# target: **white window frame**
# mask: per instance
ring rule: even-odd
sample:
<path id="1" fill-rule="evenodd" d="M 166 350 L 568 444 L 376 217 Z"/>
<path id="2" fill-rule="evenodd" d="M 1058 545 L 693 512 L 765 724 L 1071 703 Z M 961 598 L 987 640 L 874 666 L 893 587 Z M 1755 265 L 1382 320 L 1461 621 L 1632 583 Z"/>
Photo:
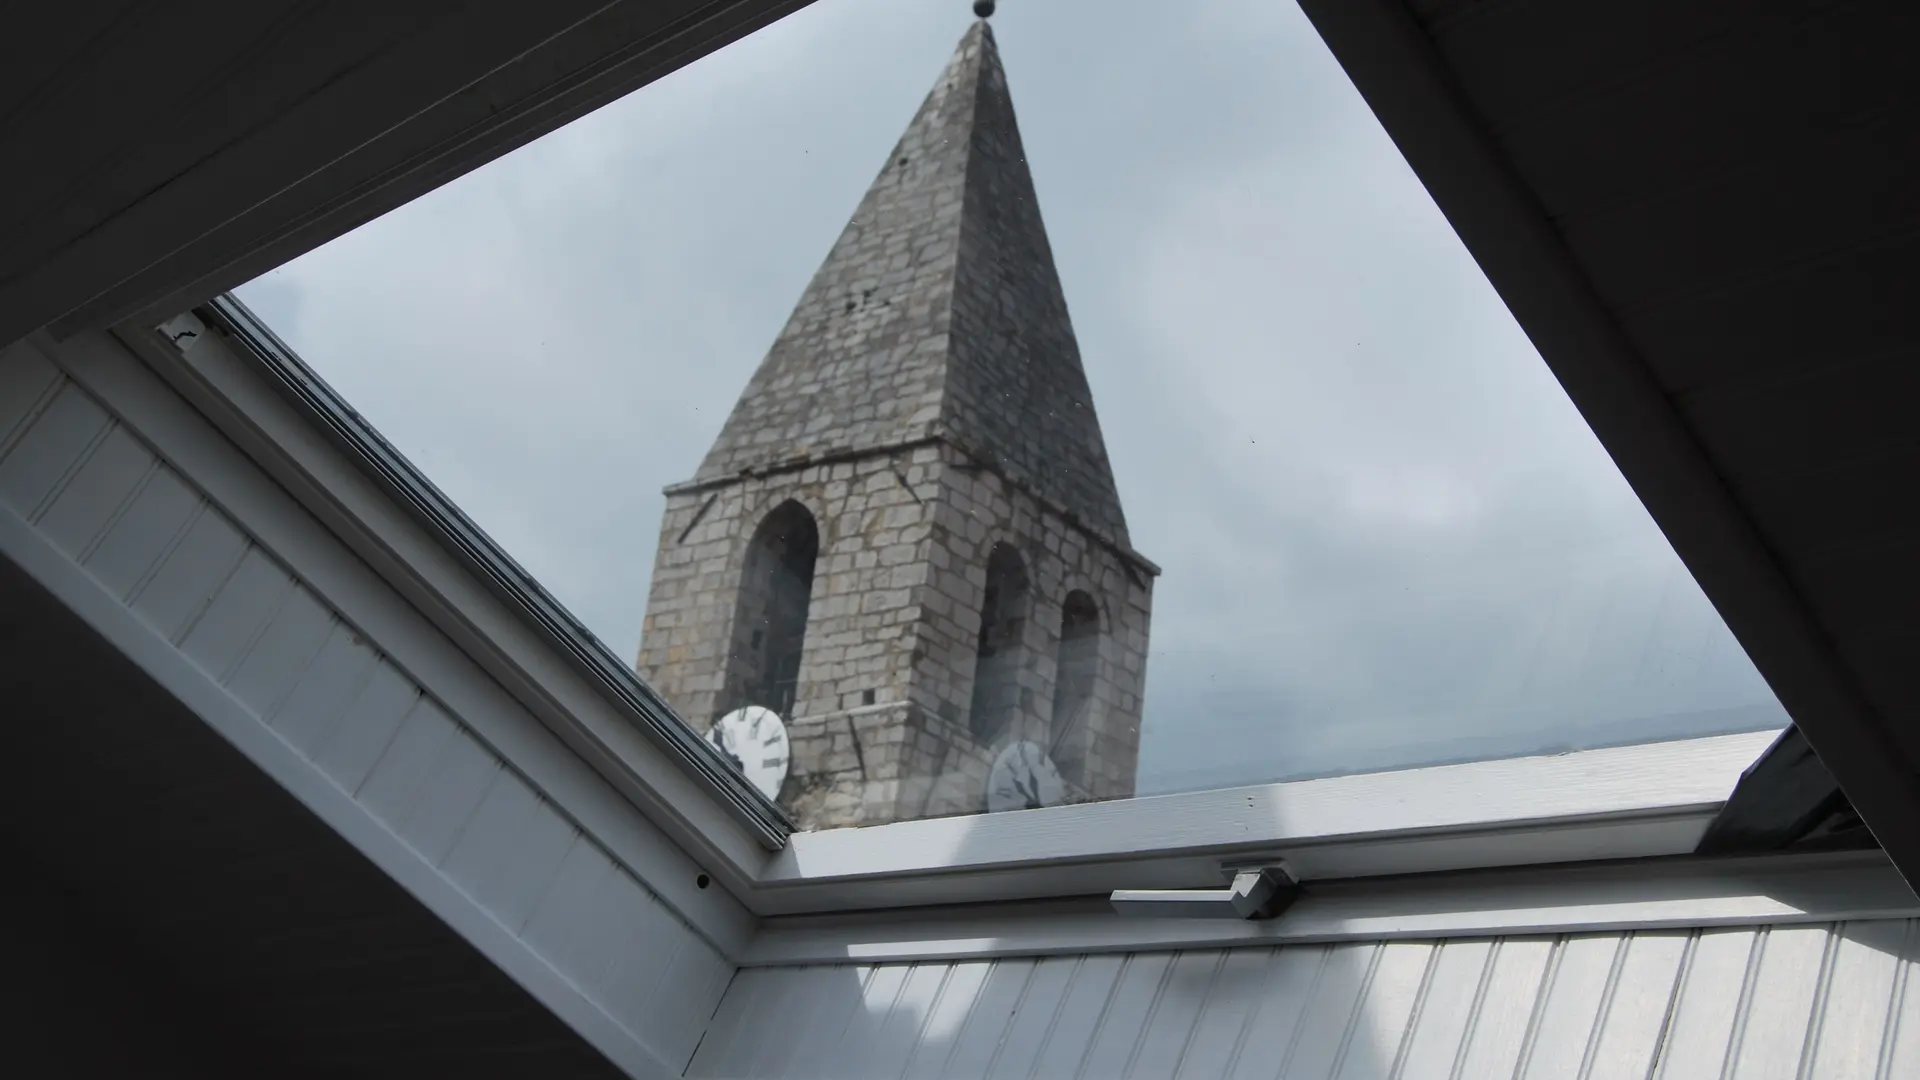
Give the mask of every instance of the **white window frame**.
<path id="1" fill-rule="evenodd" d="M 395 497 L 286 386 L 270 365 L 300 362 L 274 340 L 230 339 L 191 315 L 172 326 L 196 331 L 178 344 L 153 328 L 121 327 L 115 335 L 436 627 L 459 646 L 756 916 L 769 917 L 916 906 L 1097 896 L 1118 888 L 1220 887 L 1224 866 L 1283 858 L 1306 882 L 1689 854 L 1745 770 L 1776 736 L 1763 732 L 1180 794 L 769 838 L 762 819 L 738 806 L 738 788 L 714 783 L 644 728 L 630 688 L 610 687 L 602 659 L 612 655 L 570 620 L 544 617 L 512 580 L 482 577 L 456 547 L 475 540 L 437 532 L 432 515 Z M 697 897 L 682 914 L 699 920 Z"/>
<path id="2" fill-rule="evenodd" d="M 761 915 L 1100 894 L 1119 889 L 1223 887 L 1229 866 L 1282 860 L 1305 882 L 1690 853 L 1747 768 L 1778 736 L 1771 731 L 1129 799 L 1033 810 L 921 820 L 793 835 L 786 849 L 757 874 L 749 903 Z"/>
<path id="3" fill-rule="evenodd" d="M 1277 920 L 1179 919 L 1120 915 L 1093 898 L 765 918 L 737 962 L 744 967 L 808 964 L 861 964 L 1358 941 L 1425 940 L 1823 923 L 1920 917 L 1920 902 L 1882 851 L 1852 851 L 1707 859 L 1638 860 L 1628 865 L 1612 862 L 1335 881 L 1312 886 Z"/>

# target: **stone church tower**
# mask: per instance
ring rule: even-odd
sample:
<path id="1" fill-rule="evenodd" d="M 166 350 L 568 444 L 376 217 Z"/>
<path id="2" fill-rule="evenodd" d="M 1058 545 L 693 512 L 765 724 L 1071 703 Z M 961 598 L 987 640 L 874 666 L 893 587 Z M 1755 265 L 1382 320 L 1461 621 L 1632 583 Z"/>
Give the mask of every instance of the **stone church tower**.
<path id="1" fill-rule="evenodd" d="M 974 23 L 803 295 L 692 480 L 669 487 L 638 669 L 697 729 L 743 704 L 767 705 L 788 721 L 792 768 L 778 797 L 804 830 L 988 810 L 989 771 L 1006 750 L 1046 752 L 1064 781 L 1045 802 L 1129 797 L 1134 789 L 1152 584 L 1159 569 L 1133 550 L 1040 214 L 993 36 L 984 20 Z"/>

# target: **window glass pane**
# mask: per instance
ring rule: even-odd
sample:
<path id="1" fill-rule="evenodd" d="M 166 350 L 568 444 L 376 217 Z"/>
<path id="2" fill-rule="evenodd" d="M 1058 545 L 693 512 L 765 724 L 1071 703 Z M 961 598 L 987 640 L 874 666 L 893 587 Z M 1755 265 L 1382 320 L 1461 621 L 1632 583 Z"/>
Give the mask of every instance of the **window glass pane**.
<path id="1" fill-rule="evenodd" d="M 248 285 L 240 295 L 550 589 L 810 829 L 1781 727 L 1787 717 L 1309 24 L 1286 2 L 1046 0 L 973 21 L 964 5 L 824 0 Z"/>

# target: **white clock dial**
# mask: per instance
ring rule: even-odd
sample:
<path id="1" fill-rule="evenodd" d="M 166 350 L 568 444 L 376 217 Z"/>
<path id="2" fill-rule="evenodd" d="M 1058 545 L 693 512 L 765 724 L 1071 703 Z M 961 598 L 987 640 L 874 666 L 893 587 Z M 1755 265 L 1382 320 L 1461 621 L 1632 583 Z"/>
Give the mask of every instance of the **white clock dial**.
<path id="1" fill-rule="evenodd" d="M 991 812 L 1031 809 L 1061 804 L 1065 799 L 1066 785 L 1060 773 L 1045 751 L 1031 741 L 1017 741 L 1000 750 L 991 768 L 987 786 L 987 809 Z"/>
<path id="2" fill-rule="evenodd" d="M 776 798 L 789 770 L 790 750 L 788 735 L 783 720 L 771 710 L 760 706 L 748 706 L 723 715 L 708 731 L 708 740 L 733 762 L 753 785 L 770 799 Z"/>

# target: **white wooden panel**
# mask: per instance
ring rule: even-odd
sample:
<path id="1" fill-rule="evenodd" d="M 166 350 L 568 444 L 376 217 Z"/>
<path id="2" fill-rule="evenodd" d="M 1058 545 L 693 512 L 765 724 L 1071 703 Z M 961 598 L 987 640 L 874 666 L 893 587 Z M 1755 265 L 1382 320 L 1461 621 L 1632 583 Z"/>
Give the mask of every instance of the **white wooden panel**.
<path id="1" fill-rule="evenodd" d="M 1080 1059 L 1079 1071 L 1088 1075 L 1123 1077 L 1136 1052 L 1150 1017 L 1163 995 L 1177 958 L 1174 954 L 1136 954 L 1125 958 L 1125 964 L 1090 1040 Z"/>
<path id="2" fill-rule="evenodd" d="M 136 586 L 131 596 L 131 607 L 168 641 L 174 641 L 206 604 L 211 594 L 224 581 L 250 547 L 243 535 L 220 512 L 202 502 L 193 518 L 153 572 Z"/>
<path id="3" fill-rule="evenodd" d="M 1807 1080 L 1836 1080 L 1875 1075 L 1884 1052 L 1890 1049 L 1888 1033 L 1897 1034 L 1898 983 L 1903 968 L 1911 968 L 1915 953 L 1912 933 L 1916 924 L 1901 922 L 1874 922 L 1839 927 L 1826 999 L 1820 1008 L 1813 1051 L 1806 1075 Z M 1885 1074 L 1892 1076 L 1915 1075 L 1908 1071 Z"/>
<path id="4" fill-rule="evenodd" d="M 876 1016 L 878 1023 L 872 1034 L 866 1053 L 873 1069 L 891 1076 L 901 1075 L 919 1044 L 928 1019 L 939 1001 L 953 965 L 938 963 L 909 967 L 897 994 L 885 1012 Z"/>
<path id="5" fill-rule="evenodd" d="M 616 1015 L 631 1030 L 647 1032 L 655 1052 L 677 1072 L 684 1072 L 738 968 L 703 939 L 690 933 L 654 898 L 654 907 L 675 930 L 678 947 L 648 1006 Z"/>
<path id="6" fill-rule="evenodd" d="M 1565 937 L 1242 948 L 1234 950 L 888 964 L 866 969 L 830 965 L 743 969 L 717 1013 L 689 1077 L 863 1078 L 903 1076 L 893 1021 L 910 1012 L 918 1035 L 906 1074 L 969 1080 L 982 1077 L 1265 1078 L 1391 1077 L 1395 1080 L 1510 1080 L 1517 1076 L 1750 1080 L 1780 1076 L 1826 1080 L 1905 1080 L 1920 1049 L 1920 994 L 1907 989 L 1920 949 L 1920 920 L 1888 920 L 1823 927 L 1590 934 Z M 741 1050 L 761 1032 L 804 1030 Z M 816 1015 L 805 1004 L 815 997 L 841 1003 Z M 815 1015 L 826 1016 L 832 1033 L 819 1032 Z M 932 1020 L 972 1012 L 966 1022 Z"/>
<path id="7" fill-rule="evenodd" d="M 108 432 L 110 422 L 106 410 L 68 381 L 54 392 L 54 399 L 31 421 L 0 460 L 0 503 L 30 522 L 40 518 L 40 505 L 59 488 L 62 480 L 79 468 L 95 441 Z"/>
<path id="8" fill-rule="evenodd" d="M 1019 1030 L 1033 1042 L 1019 1048 L 1022 1052 L 1016 1056 L 1011 1040 L 996 1076 L 1072 1076 L 1087 1050 L 1123 973 L 1127 956 L 1092 956 L 1078 959 L 1065 968 L 1066 984 L 1064 992 L 1050 999 L 1044 997 L 1028 1004 L 1037 1023 Z M 875 976 L 875 982 L 887 971 L 883 967 Z"/>
<path id="9" fill-rule="evenodd" d="M 494 782 L 509 782 L 502 774 L 502 762 L 464 728 L 457 728 L 452 738 L 446 743 L 416 792 L 409 812 L 394 823 L 398 834 L 431 863 L 441 865 Z"/>
<path id="10" fill-rule="evenodd" d="M 1528 1080 L 1551 1080 L 1576 1077 L 1585 1057 L 1603 1003 L 1626 939 L 1618 935 L 1584 935 L 1563 940 L 1553 961 L 1542 1006 L 1530 1036 L 1521 1076 Z"/>
<path id="11" fill-rule="evenodd" d="M 1015 959 L 1003 961 L 975 961 L 965 963 L 970 970 L 983 971 L 979 978 L 979 988 L 970 998 L 968 1015 L 953 1037 L 952 1043 L 939 1071 L 924 1074 L 930 1076 L 988 1076 L 1015 1017 L 1021 1009 L 1035 969 L 1035 960 Z M 759 1075 L 771 1075 L 763 1068 Z"/>
<path id="12" fill-rule="evenodd" d="M 1517 1070 L 1548 969 L 1558 947 L 1546 939 L 1502 939 L 1495 943 L 1491 965 L 1469 1026 L 1468 1041 L 1462 1053 L 1458 1076 L 1512 1077 Z"/>
<path id="13" fill-rule="evenodd" d="M 253 366 L 207 335 L 195 347 L 196 371 L 177 384 L 198 396 L 210 376 L 242 398 L 196 396 L 197 409 L 112 336 L 88 333 L 58 345 L 56 354 L 67 376 L 101 400 L 211 503 L 207 517 L 244 519 L 250 540 L 271 554 L 431 699 L 466 726 L 623 864 L 641 874 L 688 926 L 731 956 L 743 951 L 755 919 L 735 898 L 696 885 L 706 870 L 724 878 L 730 865 L 701 866 L 634 807 L 654 797 L 632 782 L 637 772 L 680 793 L 664 817 L 703 816 L 686 778 L 536 633 L 516 621 L 467 571 L 283 400 Z M 764 859 L 764 852 L 736 827 L 727 850 Z M 146 359 L 174 371 L 181 358 L 168 348 Z M 513 661 L 500 667 L 500 633 L 513 636 Z M 431 586 L 411 572 L 423 560 L 433 565 Z M 461 597 L 453 621 L 437 621 L 452 596 Z M 238 422 L 224 431 L 207 422 L 210 415 Z M 574 720 L 591 712 L 590 737 Z M 350 790 L 365 778 L 342 781 Z"/>
<path id="14" fill-rule="evenodd" d="M 575 1027 L 624 1031 L 609 1053 L 645 1074 L 664 1061 L 684 1067 L 735 969 L 730 961 L 658 898 L 461 719 L 454 716 L 362 631 L 148 446 L 136 429 L 110 414 L 83 388 L 33 366 L 35 352 L 5 355 L 4 386 L 23 388 L 32 405 L 0 412 L 0 533 L 8 554 L 107 632 L 170 688 L 255 759 L 298 762 L 307 773 L 272 772 L 311 805 L 319 784 L 351 800 L 367 825 L 328 818 L 361 845 L 385 846 L 396 837 L 425 870 L 384 864 L 420 896 L 456 887 L 472 906 L 442 913 L 475 940 L 493 941 L 504 926 L 537 967 L 517 955 L 500 959 L 522 981 L 546 986 L 557 972 L 574 986 L 551 1003 L 572 1011 L 586 990 L 591 1015 L 573 1013 Z M 565 924 L 536 916 L 564 909 Z M 552 741 L 524 714 L 518 721 Z"/>
<path id="15" fill-rule="evenodd" d="M 114 424 L 94 447 L 84 462 L 48 504 L 36 523 L 42 534 L 69 555 L 82 560 L 158 464 L 151 452 L 125 429 Z"/>
<path id="16" fill-rule="evenodd" d="M 826 967 L 806 969 L 805 988 L 799 992 L 812 1001 L 803 1013 L 795 1013 L 795 1020 L 805 1020 L 786 1043 L 772 1037 L 753 1049 L 753 1076 L 783 1076 L 790 1067 L 811 1065 L 817 1072 L 833 1057 L 853 1019 L 864 1007 L 867 984 L 874 969 L 850 965 L 831 965 Z"/>
<path id="17" fill-rule="evenodd" d="M 1229 1075 L 1246 1041 L 1252 1011 L 1259 1003 L 1277 953 L 1268 949 L 1226 949 L 1201 1015 L 1195 1025 L 1191 1040 L 1173 1075 L 1193 1080 L 1219 1080 Z"/>
<path id="18" fill-rule="evenodd" d="M 985 1074 L 994 1078 L 1012 1078 L 1030 1076 L 1056 1020 L 1068 1002 L 1068 991 L 1085 961 L 1082 957 L 1050 957 L 1035 962 L 1021 983 L 1020 998 L 1004 1034 L 985 1062 Z M 1119 961 L 1115 961 L 1109 975 L 1119 969 Z"/>
<path id="19" fill-rule="evenodd" d="M 1335 946 L 1329 954 L 1319 980 L 1309 997 L 1307 1008 L 1284 1062 L 1283 1075 L 1322 1080 L 1332 1075 L 1360 1018 L 1361 1005 L 1380 956 L 1381 946 L 1369 943 L 1352 943 Z"/>
<path id="20" fill-rule="evenodd" d="M 313 763 L 348 792 L 359 792 L 375 767 L 389 749 L 402 726 L 426 701 L 419 687 L 383 658 L 376 660 L 352 706 L 323 731 L 308 732 L 288 721 L 282 735 L 305 752 Z"/>
<path id="21" fill-rule="evenodd" d="M 1122 1076 L 1172 1076 L 1188 1050 L 1202 1012 L 1206 1007 L 1226 957 L 1223 950 L 1203 950 L 1178 954 L 1163 980 L 1157 1000 L 1144 1024 Z"/>
<path id="22" fill-rule="evenodd" d="M 1920 919 L 1907 924 L 1907 944 L 1900 973 L 1895 982 L 1887 1032 L 1884 1063 L 1877 1077 L 1888 1079 L 1920 1076 L 1920 983 Z"/>
<path id="23" fill-rule="evenodd" d="M 189 622 L 179 640 L 180 650 L 220 683 L 226 682 L 296 588 L 294 578 L 265 551 L 250 544 L 231 573 L 196 617 Z"/>
<path id="24" fill-rule="evenodd" d="M 0 552 L 48 591 L 179 702 L 341 836 L 513 979 L 550 1007 L 630 1075 L 663 1078 L 668 1072 L 645 1037 L 619 1024 L 580 992 L 544 958 L 515 936 L 299 754 L 205 672 L 158 634 L 11 511 L 0 510 Z"/>
<path id="25" fill-rule="evenodd" d="M 830 965 L 803 969 L 800 984 L 783 996 L 787 1001 L 799 996 L 808 1003 L 791 1014 L 794 1025 L 790 1028 L 781 1023 L 769 1026 L 769 1037 L 753 1048 L 750 1076 L 783 1077 L 790 1068 L 812 1066 L 815 1076 L 830 1061 L 856 1014 L 864 1008 L 866 987 L 874 969 L 851 965 Z M 709 1033 L 720 1030 L 710 1026 Z"/>
<path id="26" fill-rule="evenodd" d="M 604 886 L 608 905 L 600 933 L 602 952 L 596 963 L 583 969 L 581 979 L 607 1011 L 625 1023 L 642 1025 L 635 1030 L 668 1030 L 668 1018 L 658 1006 L 662 996 L 693 996 L 700 988 L 673 983 L 673 966 L 684 948 L 695 944 L 679 932 L 679 919 L 625 869 L 617 867 Z M 718 1003 L 720 990 L 714 989 L 706 1000 L 693 1003 L 709 1011 Z"/>
<path id="27" fill-rule="evenodd" d="M 790 1055 L 825 994 L 806 992 L 817 983 L 814 972 L 805 968 L 785 969 L 766 980 L 757 980 L 738 994 L 729 994 L 708 1030 L 726 1030 L 738 1016 L 728 1016 L 728 1011 L 747 1011 L 761 1018 L 753 1037 L 703 1041 L 694 1059 L 708 1062 L 708 1068 L 724 1075 L 750 1077 L 762 1073 L 762 1064 L 777 1068 Z"/>
<path id="28" fill-rule="evenodd" d="M 962 1037 L 977 1015 L 984 1010 L 990 1015 L 982 1017 L 981 1029 L 1002 1030 L 1008 1013 L 1000 1008 L 996 1020 L 994 1004 L 986 999 L 987 982 L 995 967 L 990 961 L 958 962 L 950 967 L 938 1000 L 928 1012 L 920 1038 L 906 1069 L 901 1073 L 903 1080 L 934 1080 L 946 1074 L 953 1058 L 962 1045 Z M 802 987 L 791 987 L 789 992 L 804 992 Z"/>
<path id="29" fill-rule="evenodd" d="M 809 968 L 810 993 L 818 994 L 821 1000 L 814 1022 L 786 1049 L 776 1048 L 774 1066 L 762 1075 L 781 1076 L 831 1076 L 836 1063 L 841 1059 L 842 1040 L 854 1019 L 864 1008 L 868 985 L 876 973 L 873 967 L 850 965 L 829 965 Z M 723 1046 L 727 1040 L 750 1036 L 753 1027 L 709 1030 L 705 1042 Z"/>
<path id="30" fill-rule="evenodd" d="M 1701 932 L 1694 941 L 1681 980 L 1681 996 L 1673 1013 L 1658 1075 L 1661 1080 L 1686 1080 L 1693 1077 L 1719 1076 L 1726 1065 L 1736 1026 L 1742 1014 L 1744 995 L 1763 932 L 1752 930 L 1718 930 Z"/>
<path id="31" fill-rule="evenodd" d="M 384 749 L 375 765 L 356 791 L 357 798 L 374 814 L 394 829 L 410 814 L 427 779 L 459 732 L 459 727 L 438 704 L 430 699 L 423 699 L 408 714 Z"/>
<path id="32" fill-rule="evenodd" d="M 1289 1061 L 1300 1038 L 1309 1003 L 1314 999 L 1336 956 L 1334 947 L 1272 949 L 1257 1001 L 1253 1003 L 1233 1058 L 1232 1076 L 1243 1080 L 1273 1076 L 1277 1064 Z"/>
<path id="33" fill-rule="evenodd" d="M 687 933 L 679 918 L 595 844 L 576 838 L 551 875 L 534 868 L 522 876 L 513 866 L 536 862 L 524 851 L 488 851 L 463 845 L 447 861 L 448 870 L 492 882 L 475 886 L 511 911 L 526 904 L 534 878 L 547 877 L 525 920 L 523 936 L 562 970 L 569 972 L 579 987 L 628 1030 L 645 1034 L 663 1060 L 680 1069 L 694 1050 L 733 973 L 734 966 L 697 935 Z M 554 830 L 553 807 L 544 805 L 525 816 L 516 832 L 522 836 Z M 497 783 L 490 797 L 503 818 L 511 818 L 516 798 L 501 799 Z"/>
<path id="34" fill-rule="evenodd" d="M 1825 964 L 1834 939 L 1830 932 L 1820 927 L 1792 927 L 1767 930 L 1750 990 L 1751 1000 L 1738 1028 L 1733 1074 L 1744 1080 L 1795 1080 L 1800 1071 L 1801 1057 L 1821 985 Z"/>
<path id="35" fill-rule="evenodd" d="M 1400 1080 L 1451 1080 L 1465 1044 L 1468 1027 L 1477 1006 L 1493 952 L 1492 941 L 1456 941 L 1438 946 L 1417 1019 L 1401 1051 Z"/>
<path id="36" fill-rule="evenodd" d="M 748 1077 L 755 1075 L 757 1059 L 763 1054 L 774 1064 L 801 1032 L 810 997 L 806 992 L 814 974 L 807 968 L 792 968 L 769 972 L 769 978 L 752 982 L 737 994 L 729 994 L 712 1021 L 715 1030 L 728 1030 L 748 1013 L 762 1018 L 752 1037 L 703 1041 L 696 1054 L 696 1061 L 704 1062 L 706 1068 L 721 1075 Z"/>
<path id="37" fill-rule="evenodd" d="M 1595 1036 L 1592 1040 L 1582 1075 L 1589 1080 L 1646 1080 L 1671 1008 L 1680 968 L 1691 940 L 1689 935 L 1663 932 L 1634 934 L 1627 939 Z"/>
<path id="38" fill-rule="evenodd" d="M 578 837 L 577 829 L 518 776 L 502 770 L 465 826 L 443 867 L 450 877 L 510 928 L 518 930 L 531 915 Z"/>
<path id="39" fill-rule="evenodd" d="M 303 706 L 330 711 L 340 708 L 356 688 L 351 675 L 330 667 L 312 672 L 316 661 L 332 633 L 337 620 L 310 592 L 294 584 L 264 628 L 223 681 L 227 690 L 272 727 L 296 690 L 305 689 Z"/>
<path id="40" fill-rule="evenodd" d="M 84 559 L 83 565 L 111 594 L 124 601 L 156 568 L 160 560 L 180 539 L 183 531 L 201 509 L 201 498 L 172 470 L 160 469 L 149 475 L 124 511 Z"/>
<path id="41" fill-rule="evenodd" d="M 1423 987 L 1435 947 L 1431 943 L 1402 941 L 1383 944 L 1368 990 L 1338 1056 L 1335 1074 L 1343 1080 L 1384 1080 L 1395 1074 L 1408 1028 Z"/>
<path id="42" fill-rule="evenodd" d="M 598 963 L 611 944 L 603 934 L 614 906 L 608 883 L 618 871 L 612 859 L 596 845 L 576 842 L 568 851 L 524 927 L 523 936 L 560 969 L 574 974 L 577 982 Z"/>
<path id="43" fill-rule="evenodd" d="M 915 965 L 886 965 L 878 969 L 862 988 L 860 1007 L 854 1010 L 839 1041 L 839 1052 L 844 1054 L 857 1047 L 863 1061 L 870 1052 L 876 1038 L 884 1027 L 886 1020 L 914 972 Z"/>
<path id="44" fill-rule="evenodd" d="M 352 710 L 356 715 L 367 706 L 369 683 L 380 662 L 379 654 L 351 628 L 313 601 L 324 618 L 322 640 L 283 697 L 277 699 L 266 718 L 270 726 L 307 758 L 314 759 L 316 748 Z M 260 659 L 257 653 L 236 677 L 236 683 Z M 312 599 L 303 589 L 301 600 Z M 291 650 L 288 655 L 298 655 L 298 650 Z"/>
<path id="45" fill-rule="evenodd" d="M 123 412 L 139 411 L 143 434 L 215 499 L 257 525 L 256 535 L 456 713 L 467 719 L 551 797 L 566 787 L 570 813 L 629 866 L 641 867 L 666 901 L 731 956 L 751 933 L 754 917 L 739 903 L 727 909 L 693 893 L 698 871 L 712 871 L 732 888 L 744 887 L 768 856 L 771 824 L 754 814 L 734 814 L 660 744 L 647 720 L 621 701 L 633 687 L 584 674 L 568 652 L 578 647 L 619 669 L 612 655 L 578 640 L 557 649 L 549 632 L 529 623 L 517 601 L 496 594 L 487 575 L 478 573 L 306 415 L 282 395 L 256 359 L 216 335 L 202 334 L 183 355 L 155 335 L 125 333 L 124 344 L 101 335 L 81 335 L 68 344 L 62 358 L 73 376 Z M 169 376 L 204 414 L 197 415 L 177 393 L 137 367 L 129 348 Z M 211 446 L 206 416 L 214 417 L 231 445 Z"/>
<path id="46" fill-rule="evenodd" d="M 107 433 L 112 424 L 106 412 L 83 391 L 68 381 L 56 391 L 51 401 L 12 444 L 0 462 L 0 503 L 30 522 L 38 520 L 43 505 L 83 463 L 92 446 Z"/>

